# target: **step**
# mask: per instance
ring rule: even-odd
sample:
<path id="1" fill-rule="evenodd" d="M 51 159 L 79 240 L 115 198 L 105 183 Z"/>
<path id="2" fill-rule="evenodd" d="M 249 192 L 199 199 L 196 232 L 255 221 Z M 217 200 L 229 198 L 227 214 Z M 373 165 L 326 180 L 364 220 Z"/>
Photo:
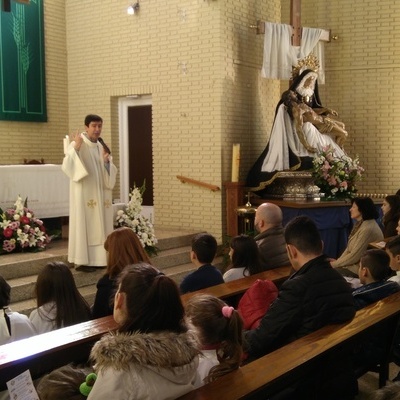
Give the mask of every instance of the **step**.
<path id="1" fill-rule="evenodd" d="M 0 275 L 7 280 L 20 277 L 32 275 L 37 275 L 47 263 L 58 261 L 67 262 L 67 240 L 56 240 L 48 245 L 47 249 L 43 251 L 31 253 L 33 252 L 0 255 Z"/>
<path id="2" fill-rule="evenodd" d="M 32 310 L 36 308 L 36 300 L 32 298 L 12 303 L 9 308 L 13 311 L 21 313 L 29 316 Z M 96 285 L 91 285 L 89 286 L 79 288 L 79 291 L 88 303 L 90 305 L 92 305 L 94 301 L 96 290 Z"/>
<path id="3" fill-rule="evenodd" d="M 28 276 L 10 279 L 7 281 L 12 288 L 11 293 L 11 303 L 13 303 L 25 300 L 34 297 L 34 292 L 35 284 L 37 279 L 37 275 L 30 275 Z M 86 272 L 77 271 L 73 268 L 70 269 L 72 273 L 77 287 L 79 288 L 91 285 L 96 285 L 97 281 L 104 275 L 105 269 L 100 268 L 93 272 L 88 273 Z"/>

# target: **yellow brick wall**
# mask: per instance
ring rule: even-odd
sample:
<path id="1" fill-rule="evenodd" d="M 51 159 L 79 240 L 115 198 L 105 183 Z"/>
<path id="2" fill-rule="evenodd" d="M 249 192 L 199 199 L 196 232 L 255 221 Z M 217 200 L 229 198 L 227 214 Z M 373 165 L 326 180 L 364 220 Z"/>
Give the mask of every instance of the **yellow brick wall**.
<path id="1" fill-rule="evenodd" d="M 359 154 L 362 165 L 366 168 L 363 181 L 358 185 L 359 191 L 365 193 L 395 193 L 400 187 L 400 166 L 397 160 L 397 152 L 400 148 L 400 118 L 397 113 L 400 106 L 400 44 L 397 39 L 400 33 L 399 14 L 400 16 L 400 2 L 387 0 L 377 1 L 355 1 L 339 0 L 334 2 L 326 0 L 310 0 L 302 2 L 302 21 L 304 26 L 332 29 L 332 35 L 337 35 L 339 39 L 326 45 L 326 84 L 321 87 L 320 93 L 323 104 L 337 110 L 349 133 L 349 139 L 346 144 L 346 151 L 352 156 Z M 289 4 L 282 4 L 282 20 L 289 22 Z"/>
<path id="2" fill-rule="evenodd" d="M 153 103 L 154 204 L 156 224 L 207 230 L 222 240 L 225 218 L 225 201 L 223 183 L 231 179 L 232 143 L 242 143 L 242 157 L 241 180 L 259 152 L 254 143 L 265 145 L 265 127 L 271 124 L 271 113 L 279 93 L 276 83 L 260 81 L 259 68 L 262 57 L 262 41 L 249 26 L 260 17 L 280 19 L 280 1 L 259 3 L 255 0 L 244 3 L 239 0 L 225 2 L 212 0 L 155 2 L 141 1 L 139 15 L 128 16 L 119 1 L 104 2 L 71 0 L 66 5 L 70 126 L 76 126 L 87 112 L 97 112 L 105 118 L 104 136 L 114 149 L 118 149 L 118 97 L 134 94 L 151 94 Z M 223 190 L 216 192 L 181 182 L 175 176 L 181 175 L 218 186 Z"/>
<path id="3" fill-rule="evenodd" d="M 100 2 L 92 0 L 45 0 L 46 68 L 47 96 L 49 123 L 24 123 L 0 121 L 0 152 L 2 164 L 20 163 L 25 158 L 45 158 L 46 162 L 60 163 L 62 158 L 61 138 L 70 130 L 83 128 L 83 118 L 87 113 L 96 112 L 105 118 L 104 137 L 111 147 L 118 164 L 119 129 L 118 99 L 129 94 L 151 94 L 153 102 L 153 145 L 155 210 L 156 224 L 206 230 L 221 239 L 224 231 L 225 211 L 224 191 L 215 192 L 179 182 L 175 175 L 182 175 L 216 185 L 223 189 L 223 183 L 230 180 L 232 143 L 241 143 L 240 180 L 244 180 L 248 170 L 264 148 L 270 131 L 275 107 L 283 87 L 279 81 L 262 79 L 260 75 L 263 38 L 248 27 L 258 19 L 279 22 L 288 22 L 289 1 L 274 0 L 172 0 L 167 2 L 142 0 L 139 15 L 128 16 L 125 11 L 126 4 L 118 0 Z M 358 152 L 367 171 L 359 191 L 370 192 L 392 192 L 399 187 L 394 153 L 400 146 L 396 131 L 400 122 L 395 112 L 400 99 L 397 94 L 400 54 L 396 40 L 400 24 L 395 20 L 400 11 L 400 3 L 386 0 L 379 2 L 366 1 L 362 2 L 309 0 L 303 2 L 302 18 L 305 25 L 329 28 L 340 40 L 327 45 L 327 84 L 320 90 L 323 103 L 338 110 L 350 133 L 350 139 L 346 147 L 351 156 Z M 115 189 L 114 197 L 119 197 L 119 188 Z"/>
<path id="4" fill-rule="evenodd" d="M 62 139 L 68 131 L 68 99 L 66 42 L 65 19 L 65 2 L 60 0 L 44 1 L 45 25 L 45 55 L 47 104 L 48 122 L 44 123 L 28 122 L 0 121 L 0 164 L 21 164 L 25 158 L 30 159 L 39 159 L 44 158 L 45 162 L 50 163 L 60 164 L 63 156 L 63 150 Z"/>

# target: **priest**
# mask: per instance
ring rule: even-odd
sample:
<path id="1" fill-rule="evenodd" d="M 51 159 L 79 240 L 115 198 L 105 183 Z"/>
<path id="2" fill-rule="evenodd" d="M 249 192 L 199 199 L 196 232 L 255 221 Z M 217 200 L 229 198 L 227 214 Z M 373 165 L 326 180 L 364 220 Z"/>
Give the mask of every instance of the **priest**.
<path id="1" fill-rule="evenodd" d="M 76 268 L 88 271 L 96 267 L 105 267 L 107 262 L 104 242 L 107 236 L 113 229 L 112 190 L 116 181 L 117 169 L 112 160 L 109 149 L 100 138 L 103 122 L 102 117 L 91 114 L 85 117 L 85 132 L 72 135 L 72 140 L 67 149 L 62 166 L 62 170 L 70 178 L 70 199 L 68 261 L 75 264 Z"/>

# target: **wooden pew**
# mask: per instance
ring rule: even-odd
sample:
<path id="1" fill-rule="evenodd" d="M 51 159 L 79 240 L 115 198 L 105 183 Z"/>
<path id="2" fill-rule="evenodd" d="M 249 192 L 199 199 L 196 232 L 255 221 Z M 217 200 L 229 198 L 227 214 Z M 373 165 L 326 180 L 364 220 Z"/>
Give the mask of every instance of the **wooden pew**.
<path id="1" fill-rule="evenodd" d="M 354 319 L 348 323 L 326 326 L 242 367 L 238 370 L 230 373 L 212 382 L 179 398 L 181 400 L 219 400 L 223 398 L 230 399 L 251 399 L 266 398 L 279 392 L 295 382 L 312 375 L 323 362 L 323 357 L 334 352 L 345 344 L 351 346 L 372 328 L 391 322 L 394 331 L 400 317 L 400 291 L 378 302 L 358 311 Z"/>
<path id="2" fill-rule="evenodd" d="M 266 280 L 267 279 L 273 281 L 278 286 L 290 276 L 291 266 L 285 266 L 263 272 L 239 279 L 202 289 L 197 291 L 184 294 L 181 297 L 184 304 L 192 297 L 200 293 L 210 294 L 222 299 L 242 294 L 258 279 Z"/>
<path id="3" fill-rule="evenodd" d="M 117 325 L 112 316 L 108 316 L 57 330 L 0 346 L 0 390 L 5 390 L 7 381 L 28 369 L 30 370 L 33 380 L 56 368 L 74 361 L 83 362 L 87 360 L 92 346 L 103 334 L 117 329 Z"/>
<path id="4" fill-rule="evenodd" d="M 117 329 L 117 325 L 111 315 L 79 324 L 8 344 L 0 346 L 0 390 L 5 389 L 7 381 L 24 371 L 30 369 L 33 380 L 52 370 L 73 361 L 86 361 L 90 353 L 91 347 L 104 334 Z M 183 302 L 199 292 L 212 294 L 218 297 L 225 298 L 244 293 L 256 279 L 270 279 L 278 284 L 289 277 L 291 266 L 279 268 L 212 287 L 203 290 L 182 295 Z"/>
<path id="5" fill-rule="evenodd" d="M 382 241 L 378 242 L 373 242 L 369 243 L 368 248 L 371 249 L 380 249 L 380 250 L 385 248 L 387 242 L 388 242 L 395 238 L 397 236 L 392 236 L 390 237 L 384 238 Z"/>

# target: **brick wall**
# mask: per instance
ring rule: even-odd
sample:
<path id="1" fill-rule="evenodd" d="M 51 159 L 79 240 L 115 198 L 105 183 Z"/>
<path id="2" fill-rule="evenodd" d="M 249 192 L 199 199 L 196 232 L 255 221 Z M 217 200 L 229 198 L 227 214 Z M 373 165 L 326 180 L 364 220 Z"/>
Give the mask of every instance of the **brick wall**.
<path id="1" fill-rule="evenodd" d="M 400 33 L 399 17 L 400 13 L 400 2 L 385 0 L 379 2 L 373 1 L 354 1 L 340 0 L 333 2 L 329 1 L 311 0 L 303 3 L 302 20 L 304 26 L 332 29 L 332 35 L 337 35 L 339 39 L 326 45 L 326 84 L 321 87 L 320 93 L 323 104 L 337 110 L 349 133 L 346 149 L 350 156 L 359 155 L 361 163 L 366 169 L 363 180 L 358 186 L 360 193 L 395 193 L 400 187 L 399 173 L 400 168 L 396 161 L 396 153 L 400 148 L 400 118 L 397 111 L 400 106 L 399 81 L 400 71 L 400 44 L 397 38 Z M 289 21 L 289 5 L 285 4 L 282 9 L 282 17 L 285 22 Z"/>
<path id="2" fill-rule="evenodd" d="M 208 230 L 222 240 L 225 220 L 225 192 L 214 192 L 178 181 L 175 175 L 182 175 L 216 185 L 223 189 L 223 183 L 230 180 L 232 143 L 241 143 L 240 180 L 244 180 L 248 170 L 264 148 L 271 128 L 275 106 L 286 84 L 260 78 L 263 38 L 248 27 L 258 19 L 279 22 L 288 22 L 289 2 L 276 0 L 172 0 L 167 2 L 142 0 L 139 15 L 128 16 L 124 8 L 129 4 L 120 1 L 68 0 L 45 1 L 46 71 L 49 123 L 24 123 L 0 121 L 0 145 L 1 163 L 20 163 L 25 158 L 45 158 L 46 162 L 60 163 L 62 159 L 62 137 L 69 131 L 83 127 L 83 118 L 87 113 L 96 112 L 104 117 L 104 140 L 111 145 L 117 164 L 119 135 L 118 98 L 132 94 L 151 94 L 153 102 L 153 137 L 154 183 L 156 225 Z M 395 108 L 400 102 L 398 83 L 400 53 L 395 39 L 400 28 L 396 18 L 400 11 L 400 3 L 391 1 L 363 2 L 309 0 L 303 4 L 302 17 L 304 25 L 328 28 L 340 39 L 327 45 L 327 84 L 320 89 L 323 103 L 337 110 L 348 128 L 350 139 L 346 147 L 350 155 L 358 153 L 367 172 L 359 190 L 365 192 L 392 192 L 400 186 L 394 152 L 399 146 L 400 137 L 395 136 L 399 121 Z M 113 197 L 120 198 L 118 186 Z"/>

